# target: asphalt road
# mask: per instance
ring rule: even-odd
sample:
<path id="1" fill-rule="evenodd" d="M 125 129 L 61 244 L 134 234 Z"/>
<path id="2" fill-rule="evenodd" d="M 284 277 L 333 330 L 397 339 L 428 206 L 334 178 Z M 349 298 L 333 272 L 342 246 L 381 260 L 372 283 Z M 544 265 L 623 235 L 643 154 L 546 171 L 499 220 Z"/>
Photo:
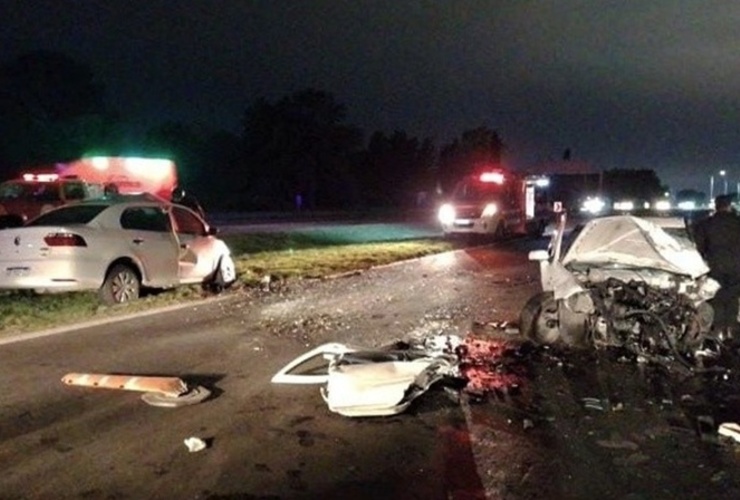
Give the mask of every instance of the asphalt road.
<path id="1" fill-rule="evenodd" d="M 603 353 L 563 353 L 545 349 L 530 350 L 516 335 L 491 332 L 491 323 L 515 319 L 525 300 L 538 290 L 537 267 L 525 259 L 530 243 L 518 241 L 430 257 L 331 280 L 294 284 L 276 284 L 272 290 L 235 294 L 223 300 L 0 346 L 0 376 L 4 386 L 0 416 L 0 498 L 385 498 L 390 499 L 549 498 L 740 498 L 737 456 L 734 446 L 719 442 L 711 429 L 703 433 L 697 423 L 738 417 L 731 389 L 727 394 L 706 391 L 706 380 L 666 378 L 646 367 L 622 362 Z M 434 387 L 399 416 L 355 419 L 330 412 L 315 386 L 272 385 L 271 375 L 296 356 L 327 341 L 375 348 L 399 340 L 438 334 L 471 334 L 502 338 L 513 347 L 521 379 L 514 390 L 499 391 L 480 398 Z M 66 386 L 60 378 L 71 372 L 173 376 L 214 391 L 204 403 L 175 409 L 148 406 L 134 392 Z M 192 435 L 205 439 L 208 448 L 191 454 L 182 442 Z"/>

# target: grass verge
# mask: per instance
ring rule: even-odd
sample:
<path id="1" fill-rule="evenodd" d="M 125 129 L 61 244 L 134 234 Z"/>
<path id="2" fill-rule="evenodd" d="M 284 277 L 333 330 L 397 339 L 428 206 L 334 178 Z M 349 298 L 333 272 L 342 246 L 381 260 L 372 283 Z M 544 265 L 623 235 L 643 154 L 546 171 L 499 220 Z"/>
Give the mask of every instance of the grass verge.
<path id="1" fill-rule="evenodd" d="M 319 278 L 341 273 L 367 269 L 371 267 L 450 250 L 456 246 L 452 243 L 438 239 L 425 239 L 347 244 L 340 239 L 315 238 L 301 233 L 267 233 L 259 234 L 225 236 L 224 238 L 234 254 L 238 273 L 238 281 L 233 290 L 225 293 L 235 293 L 241 289 L 257 286 L 265 276 L 281 280 Z M 131 303 L 113 306 L 102 305 L 95 292 L 79 292 L 39 295 L 29 291 L 0 291 L 0 336 L 68 325 L 118 315 L 124 315 L 202 299 L 208 295 L 197 286 L 184 286 L 174 289 L 150 293 Z"/>

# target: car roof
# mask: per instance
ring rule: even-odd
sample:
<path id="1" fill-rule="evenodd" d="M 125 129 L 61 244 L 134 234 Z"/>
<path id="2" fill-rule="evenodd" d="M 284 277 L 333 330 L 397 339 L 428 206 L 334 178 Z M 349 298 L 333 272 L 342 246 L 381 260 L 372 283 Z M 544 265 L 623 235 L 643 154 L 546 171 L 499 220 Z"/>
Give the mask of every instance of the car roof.
<path id="1" fill-rule="evenodd" d="M 590 220 L 611 217 L 618 217 L 623 216 L 634 217 L 648 221 L 662 228 L 686 228 L 688 215 L 684 212 L 671 210 L 665 212 L 653 210 L 640 210 L 627 212 L 617 211 L 609 212 L 593 217 L 589 217 L 584 223 Z"/>
<path id="2" fill-rule="evenodd" d="M 119 206 L 150 206 L 171 207 L 176 206 L 194 214 L 204 221 L 208 226 L 208 224 L 200 215 L 189 207 L 166 200 L 149 193 L 143 193 L 141 194 L 117 194 L 105 196 L 97 198 L 92 198 L 73 202 L 74 205 L 103 205 L 107 207 Z M 63 206 L 54 210 L 57 210 L 65 207 Z"/>
<path id="3" fill-rule="evenodd" d="M 152 203 L 164 205 L 173 205 L 173 203 L 150 193 L 142 193 L 140 194 L 110 194 L 96 198 L 91 198 L 77 202 L 77 203 L 90 204 L 100 204 L 113 205 L 125 203 Z"/>
<path id="4" fill-rule="evenodd" d="M 142 195 L 117 195 L 76 201 L 51 209 L 47 214 L 64 210 L 74 209 L 74 207 L 103 207 L 92 220 L 96 220 L 104 225 L 108 224 L 115 220 L 129 207 L 157 207 L 166 208 L 175 206 L 192 214 L 200 219 L 203 224 L 208 228 L 212 227 L 201 216 L 187 206 L 182 205 L 170 202 L 150 194 Z M 44 213 L 39 217 L 44 217 Z"/>

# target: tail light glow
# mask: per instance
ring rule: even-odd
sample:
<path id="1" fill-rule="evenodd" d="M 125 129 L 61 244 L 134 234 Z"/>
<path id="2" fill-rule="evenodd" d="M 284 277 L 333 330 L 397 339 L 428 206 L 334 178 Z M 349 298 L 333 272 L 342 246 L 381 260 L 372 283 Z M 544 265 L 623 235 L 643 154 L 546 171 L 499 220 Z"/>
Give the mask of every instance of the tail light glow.
<path id="1" fill-rule="evenodd" d="M 82 236 L 72 233 L 50 233 L 44 237 L 44 242 L 51 247 L 87 247 L 87 243 Z"/>

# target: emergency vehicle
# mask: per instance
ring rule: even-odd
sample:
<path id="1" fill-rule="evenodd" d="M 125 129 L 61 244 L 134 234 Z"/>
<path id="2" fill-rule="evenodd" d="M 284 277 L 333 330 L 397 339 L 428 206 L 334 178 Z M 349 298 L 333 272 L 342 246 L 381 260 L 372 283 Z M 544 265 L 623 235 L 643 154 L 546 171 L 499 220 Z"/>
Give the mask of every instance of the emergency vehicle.
<path id="1" fill-rule="evenodd" d="M 177 184 L 177 170 L 173 161 L 165 159 L 126 157 L 93 156 L 83 158 L 66 163 L 58 163 L 53 166 L 25 173 L 18 179 L 10 180 L 0 184 L 0 228 L 19 226 L 50 209 L 70 202 L 100 197 L 107 193 L 132 194 L 150 194 L 162 199 L 169 201 L 172 193 Z"/>
<path id="2" fill-rule="evenodd" d="M 57 165 L 57 170 L 65 176 L 74 176 L 90 183 L 102 184 L 106 186 L 114 186 L 116 191 L 121 194 L 138 194 L 149 193 L 169 201 L 172 193 L 178 182 L 176 166 L 173 161 L 167 159 L 130 157 L 92 156 L 83 158 L 67 163 Z"/>
<path id="3" fill-rule="evenodd" d="M 31 219 L 55 207 L 74 201 L 98 197 L 103 195 L 103 186 L 99 184 L 89 183 L 73 176 L 61 176 L 56 173 L 45 172 L 41 173 L 25 173 L 20 178 L 7 181 L 0 184 L 0 228 L 19 226 Z"/>
<path id="4" fill-rule="evenodd" d="M 477 172 L 466 176 L 457 183 L 448 201 L 441 206 L 438 212 L 438 218 L 445 236 L 458 235 L 486 235 L 501 238 L 516 234 L 524 234 L 532 236 L 541 236 L 549 223 L 553 220 L 553 211 L 547 198 L 546 188 L 548 183 L 547 176 L 525 176 L 505 169 L 497 168 Z"/>

